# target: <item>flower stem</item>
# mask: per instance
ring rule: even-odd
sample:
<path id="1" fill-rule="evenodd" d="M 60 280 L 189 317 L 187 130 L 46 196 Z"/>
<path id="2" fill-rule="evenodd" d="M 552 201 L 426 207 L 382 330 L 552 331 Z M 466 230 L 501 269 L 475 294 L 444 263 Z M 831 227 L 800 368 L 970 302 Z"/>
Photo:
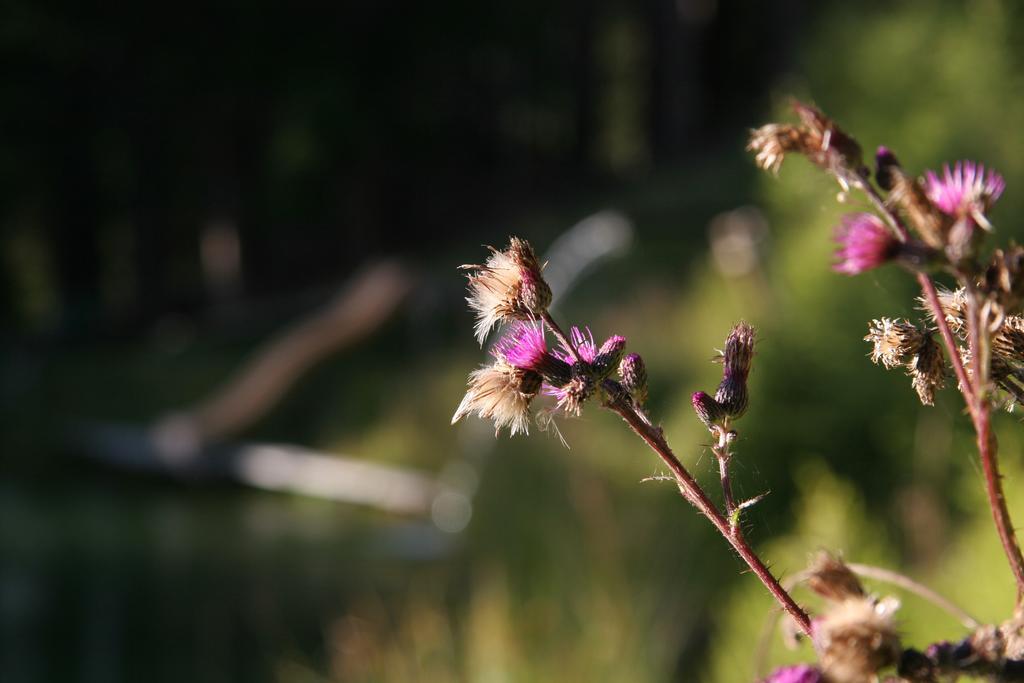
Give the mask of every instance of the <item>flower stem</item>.
<path id="1" fill-rule="evenodd" d="M 719 441 L 712 447 L 712 451 L 718 461 L 721 487 L 723 492 L 723 499 L 726 516 L 729 521 L 731 533 L 735 535 L 741 533 L 738 510 L 734 500 L 731 483 L 731 477 L 729 467 L 731 460 L 731 453 L 729 448 L 731 441 L 730 432 L 718 426 L 713 432 Z"/>
<path id="2" fill-rule="evenodd" d="M 657 454 L 673 473 L 682 496 L 710 521 L 757 576 L 784 610 L 790 615 L 805 634 L 811 635 L 810 619 L 807 614 L 792 598 L 742 536 L 738 528 L 734 530 L 729 522 L 719 511 L 675 455 L 666 441 L 660 429 L 648 423 L 636 411 L 630 402 L 624 399 L 614 382 L 606 380 L 604 386 L 610 398 L 605 406 L 621 416 L 638 436 Z"/>

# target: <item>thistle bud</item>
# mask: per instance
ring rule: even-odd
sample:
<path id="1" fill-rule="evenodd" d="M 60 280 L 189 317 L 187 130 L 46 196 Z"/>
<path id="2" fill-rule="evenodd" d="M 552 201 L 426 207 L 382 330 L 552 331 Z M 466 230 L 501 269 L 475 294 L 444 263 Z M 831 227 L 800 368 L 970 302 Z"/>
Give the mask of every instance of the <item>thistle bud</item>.
<path id="1" fill-rule="evenodd" d="M 623 358 L 619 365 L 618 372 L 622 384 L 637 405 L 642 406 L 646 403 L 648 395 L 648 379 L 644 361 L 638 353 L 630 353 Z"/>
<path id="2" fill-rule="evenodd" d="M 746 411 L 748 404 L 747 380 L 753 355 L 754 329 L 742 321 L 734 327 L 728 336 L 722 358 L 724 366 L 723 377 L 714 398 L 721 406 L 727 418 L 734 419 L 741 417 Z"/>
<path id="3" fill-rule="evenodd" d="M 894 172 L 898 172 L 902 169 L 897 157 L 886 147 L 880 145 L 877 149 L 875 158 L 876 166 L 875 177 L 878 184 L 883 190 L 888 191 L 892 190 L 894 181 Z"/>
<path id="4" fill-rule="evenodd" d="M 710 430 L 717 426 L 721 426 L 727 417 L 726 411 L 721 404 L 708 394 L 699 390 L 692 395 L 691 400 L 695 413 L 704 425 Z"/>
<path id="5" fill-rule="evenodd" d="M 618 334 L 607 339 L 597 351 L 592 363 L 593 371 L 599 380 L 607 377 L 618 365 L 623 355 L 626 344 L 626 339 Z"/>
<path id="6" fill-rule="evenodd" d="M 542 267 L 531 246 L 527 241 L 512 237 L 507 249 L 500 251 L 490 247 L 492 253 L 484 265 L 462 265 L 462 269 L 474 271 L 468 274 L 469 295 L 466 300 L 478 318 L 475 325 L 476 337 L 481 345 L 491 329 L 502 321 L 535 319 L 543 314 L 550 304 L 552 296 L 550 288 L 542 276 Z"/>

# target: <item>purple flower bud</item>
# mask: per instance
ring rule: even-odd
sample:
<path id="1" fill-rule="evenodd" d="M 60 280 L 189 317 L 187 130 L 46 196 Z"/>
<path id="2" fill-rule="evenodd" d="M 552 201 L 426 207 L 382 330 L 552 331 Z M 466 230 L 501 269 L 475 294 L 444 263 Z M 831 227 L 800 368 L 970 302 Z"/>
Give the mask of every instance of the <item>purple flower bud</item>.
<path id="1" fill-rule="evenodd" d="M 704 425 L 709 429 L 720 424 L 726 417 L 726 412 L 720 404 L 712 397 L 703 391 L 699 391 L 692 394 L 691 400 L 695 413 Z"/>
<path id="2" fill-rule="evenodd" d="M 645 364 L 641 356 L 636 353 L 630 353 L 623 358 L 619 365 L 618 373 L 622 384 L 637 405 L 642 406 L 646 402 L 648 393 L 647 374 Z"/>
<path id="3" fill-rule="evenodd" d="M 805 664 L 799 664 L 780 668 L 775 671 L 766 678 L 762 683 L 821 683 L 824 679 L 820 671 L 812 666 Z"/>
<path id="4" fill-rule="evenodd" d="M 844 216 L 841 225 L 835 230 L 835 238 L 840 247 L 835 255 L 839 260 L 832 268 L 838 272 L 850 275 L 855 275 L 882 265 L 896 257 L 900 249 L 900 243 L 878 217 L 868 213 L 858 213 Z"/>
<path id="5" fill-rule="evenodd" d="M 626 339 L 618 335 L 614 335 L 606 340 L 597 351 L 592 364 L 595 373 L 599 379 L 604 379 L 617 367 L 625 349 L 626 345 Z"/>
<path id="6" fill-rule="evenodd" d="M 900 164 L 897 158 L 887 147 L 879 146 L 875 155 L 876 167 L 875 177 L 879 186 L 886 191 L 892 190 L 894 181 L 893 175 L 893 171 L 900 168 Z"/>
<path id="7" fill-rule="evenodd" d="M 734 419 L 743 416 L 749 403 L 747 387 L 747 380 L 753 355 L 754 329 L 742 321 L 734 327 L 727 338 L 722 360 L 724 364 L 723 378 L 717 390 L 714 398 L 721 407 L 725 417 Z"/>

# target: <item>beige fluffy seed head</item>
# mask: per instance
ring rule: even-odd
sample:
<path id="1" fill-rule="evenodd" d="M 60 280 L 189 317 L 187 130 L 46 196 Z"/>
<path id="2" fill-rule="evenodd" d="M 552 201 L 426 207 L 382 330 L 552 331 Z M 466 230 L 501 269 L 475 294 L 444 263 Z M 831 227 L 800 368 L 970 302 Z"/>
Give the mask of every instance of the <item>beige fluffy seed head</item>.
<path id="1" fill-rule="evenodd" d="M 541 375 L 514 367 L 499 359 L 492 365 L 482 367 L 470 373 L 467 392 L 452 418 L 452 425 L 470 413 L 477 413 L 481 418 L 494 421 L 496 435 L 507 426 L 511 435 L 528 432 L 530 403 L 539 391 L 542 383 Z"/>
<path id="2" fill-rule="evenodd" d="M 870 356 L 873 363 L 880 364 L 889 369 L 903 365 L 907 362 L 910 355 L 916 353 L 924 339 L 924 335 L 913 325 L 906 320 L 882 318 L 872 320 L 869 326 L 869 331 L 863 340 L 872 343 L 873 347 Z"/>
<path id="3" fill-rule="evenodd" d="M 875 599 L 868 597 L 853 597 L 837 603 L 821 617 L 814 621 L 813 638 L 826 679 L 832 683 L 869 683 L 875 680 L 877 671 L 896 662 L 900 653 L 900 644 L 893 617 L 900 604 L 895 598 Z"/>
<path id="4" fill-rule="evenodd" d="M 477 340 L 482 345 L 491 329 L 503 321 L 536 319 L 544 313 L 551 302 L 552 294 L 541 273 L 542 267 L 532 247 L 527 241 L 512 236 L 508 249 L 500 251 L 491 247 L 491 255 L 483 265 L 462 265 L 462 269 L 474 271 L 468 274 L 469 295 L 466 299 L 477 318 L 474 329 Z"/>

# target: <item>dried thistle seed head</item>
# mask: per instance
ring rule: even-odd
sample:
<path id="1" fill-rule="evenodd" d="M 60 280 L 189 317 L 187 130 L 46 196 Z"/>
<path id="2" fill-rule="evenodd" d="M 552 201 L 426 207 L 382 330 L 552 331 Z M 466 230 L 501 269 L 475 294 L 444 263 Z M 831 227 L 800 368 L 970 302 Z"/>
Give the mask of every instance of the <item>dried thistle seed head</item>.
<path id="1" fill-rule="evenodd" d="M 623 358 L 619 365 L 618 372 L 622 385 L 629 393 L 636 405 L 643 406 L 646 402 L 648 395 L 648 380 L 645 364 L 641 356 L 636 353 L 630 353 Z"/>
<path id="2" fill-rule="evenodd" d="M 934 405 L 934 392 L 944 386 L 946 375 L 945 360 L 940 347 L 930 335 L 924 335 L 917 351 L 908 362 L 908 370 L 912 380 L 912 385 L 917 393 L 922 404 L 930 406 Z"/>
<path id="3" fill-rule="evenodd" d="M 815 142 L 809 133 L 794 126 L 785 124 L 769 124 L 751 131 L 750 138 L 746 149 L 755 153 L 755 162 L 761 168 L 774 174 L 778 173 L 787 153 L 794 152 L 804 154 L 811 154 L 820 144 Z"/>
<path id="4" fill-rule="evenodd" d="M 996 355 L 1009 362 L 1024 363 L 1024 318 L 1015 315 L 1005 317 L 992 339 L 992 349 Z"/>
<path id="5" fill-rule="evenodd" d="M 880 266 L 896 258 L 900 252 L 902 244 L 891 231 L 877 216 L 867 213 L 857 213 L 844 216 L 840 225 L 835 230 L 835 240 L 840 245 L 834 256 L 839 260 L 832 266 L 835 271 L 849 275 L 856 275 Z"/>
<path id="6" fill-rule="evenodd" d="M 852 598 L 861 598 L 866 594 L 859 579 L 841 559 L 825 551 L 821 551 L 812 557 L 807 571 L 808 577 L 807 582 L 809 587 L 824 598 L 837 602 Z"/>
<path id="7" fill-rule="evenodd" d="M 626 339 L 618 335 L 614 335 L 606 340 L 597 351 L 592 362 L 592 366 L 597 379 L 600 380 L 605 378 L 615 370 L 619 363 L 623 355 L 626 344 Z"/>
<path id="8" fill-rule="evenodd" d="M 821 672 L 816 668 L 810 665 L 804 664 L 787 666 L 777 669 L 766 678 L 762 679 L 761 683 L 824 683 L 824 679 Z"/>
<path id="9" fill-rule="evenodd" d="M 512 236 L 509 246 L 501 252 L 491 247 L 491 255 L 484 265 L 464 265 L 460 268 L 472 271 L 467 275 L 469 295 L 466 300 L 477 317 L 475 328 L 476 336 L 481 345 L 491 329 L 502 321 L 535 319 L 543 314 L 551 303 L 552 293 L 542 274 L 542 268 L 530 244 L 524 240 Z"/>
<path id="10" fill-rule="evenodd" d="M 816 152 L 808 155 L 811 160 L 826 170 L 835 172 L 844 169 L 858 171 L 862 165 L 862 152 L 858 143 L 832 120 L 817 109 L 798 101 L 793 101 L 793 109 L 813 138 L 818 141 Z"/>
<path id="11" fill-rule="evenodd" d="M 966 319 L 967 305 L 966 292 L 964 288 L 959 288 L 954 291 L 939 287 L 936 292 L 947 323 L 953 333 L 963 337 L 966 333 Z M 936 323 L 933 311 L 924 297 L 918 297 L 919 309 L 926 312 L 931 319 Z"/>
<path id="12" fill-rule="evenodd" d="M 726 411 L 720 403 L 714 398 L 701 390 L 692 394 L 691 401 L 695 412 L 699 419 L 708 429 L 713 431 L 716 426 L 722 426 L 727 417 Z"/>
<path id="13" fill-rule="evenodd" d="M 597 385 L 588 368 L 584 367 L 579 362 L 573 368 L 573 377 L 562 386 L 555 386 L 545 385 L 544 393 L 554 397 L 557 403 L 557 407 L 568 414 L 580 416 L 583 404 L 595 393 Z"/>
<path id="14" fill-rule="evenodd" d="M 470 374 L 467 392 L 452 418 L 453 425 L 466 415 L 475 412 L 483 419 L 494 420 L 496 437 L 502 428 L 509 427 L 511 435 L 528 432 L 530 402 L 541 389 L 542 379 L 538 373 L 517 368 L 498 358 L 494 364 L 477 369 Z"/>
<path id="15" fill-rule="evenodd" d="M 897 663 L 900 653 L 900 642 L 896 632 L 893 615 L 900 603 L 892 597 L 878 601 L 868 597 L 855 597 L 837 603 L 813 622 L 813 639 L 825 678 L 832 683 L 867 683 L 874 680 L 878 669 Z"/>
<path id="16" fill-rule="evenodd" d="M 869 333 L 864 337 L 864 341 L 870 342 L 873 346 L 870 356 L 873 363 L 883 365 L 887 370 L 903 365 L 907 362 L 909 355 L 916 353 L 921 344 L 924 336 L 919 329 L 905 320 L 882 318 L 872 320 L 869 326 Z"/>
<path id="17" fill-rule="evenodd" d="M 909 224 L 926 245 L 939 251 L 945 247 L 949 221 L 932 203 L 920 181 L 908 175 L 900 167 L 889 167 L 890 194 L 887 202 L 896 207 L 907 217 Z"/>

